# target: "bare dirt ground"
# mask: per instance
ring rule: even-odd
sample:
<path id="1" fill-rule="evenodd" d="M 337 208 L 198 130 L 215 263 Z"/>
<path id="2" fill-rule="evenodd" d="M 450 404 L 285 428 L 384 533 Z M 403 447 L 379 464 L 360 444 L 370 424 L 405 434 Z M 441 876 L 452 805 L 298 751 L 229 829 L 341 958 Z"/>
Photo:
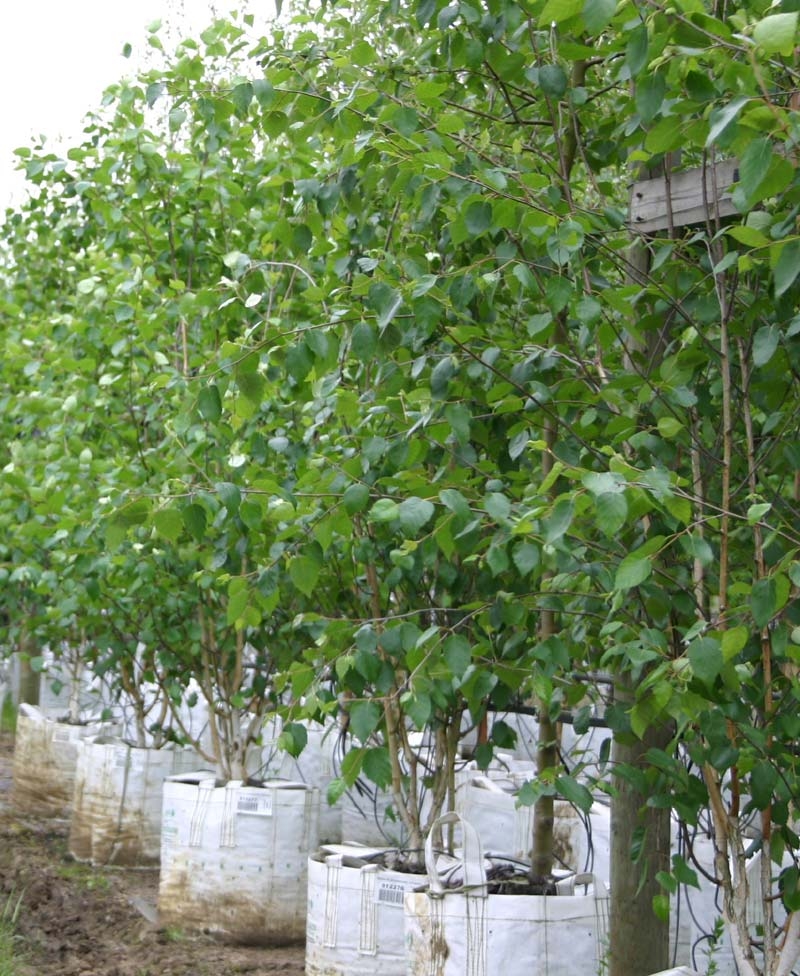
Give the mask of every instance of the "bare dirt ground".
<path id="1" fill-rule="evenodd" d="M 158 872 L 92 868 L 75 862 L 67 853 L 68 822 L 61 820 L 40 820 L 15 814 L 10 802 L 12 772 L 13 738 L 0 732 L 0 913 L 21 898 L 17 929 L 25 976 L 229 976 L 246 973 L 252 976 L 303 976 L 305 947 L 262 949 L 225 946 L 204 936 L 166 930 L 159 926 L 156 909 Z"/>

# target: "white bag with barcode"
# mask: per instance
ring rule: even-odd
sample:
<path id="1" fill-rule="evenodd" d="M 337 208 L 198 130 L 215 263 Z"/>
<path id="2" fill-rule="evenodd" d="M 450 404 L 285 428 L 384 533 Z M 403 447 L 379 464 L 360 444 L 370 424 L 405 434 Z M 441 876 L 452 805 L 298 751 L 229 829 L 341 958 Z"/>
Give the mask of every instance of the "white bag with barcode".
<path id="1" fill-rule="evenodd" d="M 556 976 L 594 975 L 600 971 L 606 951 L 608 908 L 607 887 L 590 875 L 578 875 L 558 884 L 557 895 L 534 895 L 490 894 L 480 839 L 475 829 L 454 812 L 438 819 L 426 842 L 427 890 L 407 894 L 404 911 L 407 974 L 417 976 L 527 976 L 532 972 Z M 434 846 L 442 825 L 461 824 L 462 842 L 456 873 L 450 865 L 447 882 L 441 875 Z M 449 887 L 457 875 L 458 887 Z"/>
<path id="2" fill-rule="evenodd" d="M 270 780 L 258 786 L 244 786 L 240 781 L 218 782 L 210 772 L 173 776 L 165 781 L 163 791 L 160 880 L 158 905 L 161 924 L 216 933 L 228 941 L 252 944 L 273 945 L 300 943 L 305 939 L 307 862 L 309 851 L 318 847 L 319 792 L 301 783 Z"/>
<path id="3" fill-rule="evenodd" d="M 382 849 L 348 845 L 327 845 L 308 860 L 308 895 L 306 976 L 405 976 L 405 952 L 403 934 L 403 903 L 408 891 L 425 883 L 425 875 L 404 873 L 384 867 L 381 863 Z"/>

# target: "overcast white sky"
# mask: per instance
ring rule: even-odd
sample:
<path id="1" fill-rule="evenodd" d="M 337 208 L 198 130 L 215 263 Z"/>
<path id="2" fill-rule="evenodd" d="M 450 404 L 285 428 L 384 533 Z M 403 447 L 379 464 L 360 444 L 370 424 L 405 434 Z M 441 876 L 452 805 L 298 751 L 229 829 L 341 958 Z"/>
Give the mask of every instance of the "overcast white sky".
<path id="1" fill-rule="evenodd" d="M 147 50 L 147 25 L 160 18 L 174 41 L 187 32 L 196 34 L 212 19 L 212 7 L 223 13 L 236 6 L 259 15 L 273 4 L 268 0 L 73 0 L 2 0 L 0 27 L 0 215 L 10 202 L 18 200 L 22 192 L 23 178 L 14 172 L 13 149 L 31 144 L 31 139 L 45 133 L 49 141 L 80 134 L 84 115 L 99 104 L 103 89 L 124 75 L 133 74 Z M 126 61 L 121 52 L 126 41 L 134 47 L 132 57 Z"/>

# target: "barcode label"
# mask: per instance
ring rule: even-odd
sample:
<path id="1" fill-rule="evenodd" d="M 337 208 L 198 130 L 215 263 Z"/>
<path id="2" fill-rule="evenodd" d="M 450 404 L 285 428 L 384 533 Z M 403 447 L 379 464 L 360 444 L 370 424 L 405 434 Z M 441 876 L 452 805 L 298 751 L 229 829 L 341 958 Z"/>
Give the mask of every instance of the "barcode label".
<path id="1" fill-rule="evenodd" d="M 406 885 L 402 881 L 388 880 L 382 880 L 377 883 L 376 890 L 375 899 L 377 903 L 390 906 L 403 907 L 405 894 L 413 885 L 410 884 Z"/>
<path id="2" fill-rule="evenodd" d="M 273 815 L 273 805 L 271 793 L 266 792 L 262 795 L 247 794 L 239 796 L 237 809 L 239 813 L 252 815 L 269 817 Z"/>

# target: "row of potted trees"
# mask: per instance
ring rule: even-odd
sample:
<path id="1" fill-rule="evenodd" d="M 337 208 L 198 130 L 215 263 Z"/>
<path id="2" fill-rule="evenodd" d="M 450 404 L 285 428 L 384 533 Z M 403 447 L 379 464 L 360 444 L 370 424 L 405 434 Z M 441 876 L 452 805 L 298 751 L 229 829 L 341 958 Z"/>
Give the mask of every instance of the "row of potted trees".
<path id="1" fill-rule="evenodd" d="M 761 872 L 767 972 L 790 970 L 800 922 L 787 925 L 784 944 L 771 905 L 796 905 L 797 874 L 781 860 L 798 846 L 793 821 L 798 572 L 795 475 L 794 172 L 774 146 L 794 131 L 781 103 L 755 114 L 780 71 L 797 13 L 742 15 L 746 54 L 760 71 L 736 74 L 731 106 L 727 63 L 714 70 L 710 35 L 738 45 L 725 23 L 661 11 L 634 27 L 624 7 L 550 2 L 540 17 L 513 1 L 479 15 L 468 5 L 420 4 L 414 19 L 395 4 L 374 6 L 356 25 L 328 5 L 254 47 L 241 65 L 244 25 L 221 21 L 161 69 L 110 88 L 83 141 L 60 158 L 43 146 L 20 153 L 34 192 L 5 228 L 3 373 L 4 447 L 0 565 L 10 640 L 26 649 L 85 641 L 96 664 L 130 694 L 141 740 L 167 733 L 159 709 L 188 697 L 207 704 L 209 739 L 200 745 L 226 782 L 245 782 L 248 755 L 270 710 L 283 713 L 282 745 L 299 753 L 312 723 L 340 722 L 350 744 L 331 790 L 333 799 L 365 778 L 393 794 L 393 812 L 418 860 L 454 789 L 453 760 L 464 725 L 476 727 L 476 761 L 485 768 L 509 737 L 503 724 L 482 730 L 488 712 L 522 702 L 536 710 L 543 731 L 537 776 L 520 793 L 533 806 L 537 873 L 549 875 L 551 807 L 559 794 L 588 811 L 593 796 L 577 770 L 559 764 L 554 728 L 564 715 L 586 725 L 599 687 L 616 689 L 605 713 L 620 751 L 647 742 L 636 761 L 614 766 L 631 820 L 675 806 L 692 824 L 710 804 L 729 919 L 743 972 L 757 973 L 748 901 L 738 897 L 749 851 L 743 839 L 750 803 L 762 814 L 760 841 L 778 867 Z M 735 231 L 642 248 L 641 263 L 621 257 L 630 243 L 620 197 L 630 156 L 652 158 L 674 148 L 676 99 L 695 120 L 684 133 L 698 151 L 744 152 Z M 630 830 L 640 860 L 614 859 L 635 892 L 643 879 L 659 913 L 690 869 L 643 833 Z M 699 68 L 670 60 L 689 44 Z M 616 921 L 635 914 L 619 901 Z M 545 139 L 519 141 L 529 127 Z"/>
<path id="2" fill-rule="evenodd" d="M 245 781 L 221 778 L 218 767 L 199 771 L 196 744 L 179 747 L 165 741 L 146 749 L 132 745 L 109 720 L 114 707 L 107 701 L 105 722 L 84 712 L 79 723 L 49 720 L 35 707 L 21 704 L 14 769 L 15 800 L 29 812 L 71 816 L 69 850 L 75 857 L 101 864 L 142 867 L 160 862 L 159 911 L 165 924 L 214 931 L 229 939 L 270 944 L 302 941 L 308 931 L 308 970 L 352 972 L 353 964 L 379 962 L 382 972 L 403 972 L 407 955 L 400 922 L 404 893 L 421 887 L 444 870 L 435 852 L 443 850 L 440 816 L 425 822 L 435 790 L 421 791 L 412 804 L 407 791 L 388 802 L 404 801 L 423 822 L 427 853 L 405 846 L 387 848 L 385 842 L 365 847 L 370 821 L 353 819 L 333 837 L 320 834 L 320 791 L 333 779 L 319 755 L 339 730 L 329 729 L 306 747 L 317 759 L 297 768 L 298 780 L 269 778 L 269 772 L 291 772 L 276 766 L 274 724 L 257 738 L 274 740 L 249 758 L 255 772 L 263 761 L 272 768 Z M 594 900 L 584 897 L 580 913 L 573 904 L 568 916 L 592 921 L 586 936 L 599 964 L 604 932 L 595 915 Z M 414 747 L 417 761 L 428 764 L 436 748 L 420 740 Z M 558 938 L 553 926 L 539 939 L 559 956 Z M 472 846 L 463 856 L 476 857 L 474 829 L 467 822 L 462 827 Z M 451 889 L 458 874 L 451 859 L 447 870 Z M 531 763 L 517 762 L 520 776 L 529 775 Z M 506 867 L 525 856 L 509 851 Z M 462 864 L 469 876 L 484 867 L 480 866 Z M 600 883 L 593 897 L 604 897 L 606 887 Z M 514 819 L 512 798 L 504 817 Z M 68 803 L 63 796 L 71 784 L 74 790 Z M 355 894 L 362 909 L 352 913 Z M 460 772 L 462 788 L 468 781 L 466 772 Z M 564 909 L 575 900 L 567 898 L 560 903 Z M 462 770 L 475 767 L 460 759 Z M 316 854 L 320 839 L 329 841 Z M 504 884 L 515 884 L 506 871 Z M 299 779 L 306 772 L 313 784 Z M 427 951 L 427 940 L 416 951 Z M 185 710 L 179 724 L 186 726 Z"/>

